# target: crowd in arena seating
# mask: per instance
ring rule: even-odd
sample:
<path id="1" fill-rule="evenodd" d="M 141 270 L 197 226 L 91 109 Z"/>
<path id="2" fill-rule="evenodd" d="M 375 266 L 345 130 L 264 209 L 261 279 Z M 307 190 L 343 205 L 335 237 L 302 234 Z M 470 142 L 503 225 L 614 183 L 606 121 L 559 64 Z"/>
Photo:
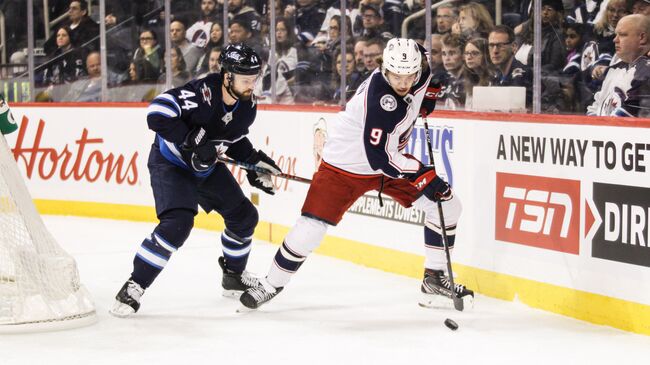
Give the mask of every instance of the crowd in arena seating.
<path id="1" fill-rule="evenodd" d="M 341 97 L 350 98 L 359 86 L 379 65 L 378 60 L 388 39 L 401 35 L 405 19 L 424 9 L 425 0 L 349 0 L 345 17 L 341 16 L 339 0 L 275 0 L 275 34 L 270 36 L 271 4 L 266 0 L 171 0 L 171 50 L 172 86 L 178 86 L 193 78 L 219 71 L 218 58 L 224 42 L 245 42 L 260 54 L 264 62 L 264 71 L 256 90 L 260 103 L 271 103 L 270 37 L 274 36 L 276 68 L 275 83 L 276 103 L 338 104 Z M 526 104 L 529 109 L 532 103 L 534 30 L 532 18 L 533 0 L 504 0 L 501 25 L 496 25 L 494 1 L 483 0 L 449 2 L 432 11 L 431 52 L 435 76 L 444 86 L 439 96 L 440 108 L 471 110 L 474 86 L 525 86 Z M 542 112 L 584 114 L 599 90 L 610 66 L 617 61 L 614 39 L 616 25 L 622 17 L 634 13 L 650 16 L 650 0 L 542 0 L 541 68 L 542 82 Z M 123 92 L 115 97 L 122 101 L 150 100 L 165 85 L 165 23 L 162 0 L 106 0 L 106 9 L 108 85 L 126 90 L 131 86 L 154 85 L 154 90 L 135 89 L 134 93 Z M 67 13 L 67 18 L 51 30 L 51 36 L 42 44 L 46 57 L 36 71 L 41 100 L 101 100 L 96 78 L 103 72 L 94 66 L 99 57 L 99 25 L 90 15 L 87 0 L 49 0 L 50 19 Z M 407 35 L 422 44 L 426 38 L 425 16 L 408 23 Z M 341 40 L 342 18 L 347 30 L 345 38 L 346 88 L 341 91 L 342 55 Z M 8 22 L 9 38 L 18 54 L 25 42 Z M 228 11 L 228 29 L 224 29 L 223 13 L 224 1 Z M 4 4 L 5 15 L 14 2 L 10 0 Z M 69 86 L 83 81 L 83 86 Z"/>

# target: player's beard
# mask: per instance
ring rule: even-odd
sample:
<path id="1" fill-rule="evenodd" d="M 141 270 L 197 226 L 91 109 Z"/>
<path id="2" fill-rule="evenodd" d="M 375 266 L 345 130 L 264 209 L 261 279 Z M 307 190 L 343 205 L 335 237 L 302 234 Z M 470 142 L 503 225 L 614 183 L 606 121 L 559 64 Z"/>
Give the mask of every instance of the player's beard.
<path id="1" fill-rule="evenodd" d="M 243 92 L 241 92 L 233 88 L 232 91 L 233 95 L 238 99 L 243 101 L 247 101 L 251 99 L 252 94 L 252 90 L 248 90 Z"/>

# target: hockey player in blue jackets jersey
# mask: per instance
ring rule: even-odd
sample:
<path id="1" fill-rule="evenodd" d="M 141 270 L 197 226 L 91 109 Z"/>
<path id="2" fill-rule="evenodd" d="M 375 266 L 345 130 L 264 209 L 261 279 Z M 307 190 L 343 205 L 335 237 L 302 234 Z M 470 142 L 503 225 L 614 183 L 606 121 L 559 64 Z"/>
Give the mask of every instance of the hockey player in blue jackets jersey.
<path id="1" fill-rule="evenodd" d="M 244 195 L 239 185 L 226 166 L 219 162 L 219 156 L 223 155 L 279 173 L 281 169 L 263 152 L 254 148 L 246 136 L 256 116 L 256 104 L 252 91 L 260 73 L 261 61 L 255 51 L 242 44 L 232 44 L 225 48 L 220 57 L 222 71 L 169 90 L 157 96 L 148 107 L 147 119 L 148 127 L 156 133 L 148 161 L 157 216 L 160 222 L 149 236 L 144 239 L 135 256 L 131 276 L 119 291 L 110 313 L 119 317 L 126 317 L 138 311 L 141 297 L 165 266 L 174 252 L 181 247 L 189 235 L 199 206 L 208 213 L 215 211 L 223 217 L 226 227 L 221 236 L 223 255 L 218 261 L 223 271 L 224 295 L 239 296 L 246 288 L 256 286 L 258 281 L 245 270 L 250 251 L 253 232 L 258 222 L 258 214 L 255 207 Z M 247 171 L 249 184 L 270 194 L 275 194 L 270 175 Z"/>
<path id="2" fill-rule="evenodd" d="M 361 84 L 356 93 L 347 103 L 345 109 L 337 114 L 336 120 L 328 125 L 328 138 L 323 151 L 323 158 L 311 184 L 297 222 L 288 233 L 277 251 L 266 278 L 260 279 L 257 287 L 247 289 L 239 300 L 246 308 L 255 309 L 274 298 L 283 289 L 305 261 L 307 257 L 321 242 L 330 226 L 337 226 L 350 206 L 366 192 L 376 190 L 391 197 L 404 207 L 413 206 L 425 212 L 426 216 L 424 231 L 425 269 L 421 287 L 422 297 L 420 305 L 427 307 L 448 307 L 452 302 L 452 292 L 471 303 L 473 291 L 458 283 L 453 287 L 445 274 L 446 258 L 442 240 L 441 222 L 436 204 L 439 200 L 444 208 L 446 232 L 450 249 L 454 247 L 456 226 L 461 210 L 460 200 L 452 191 L 450 186 L 438 176 L 432 166 L 423 163 L 407 153 L 405 149 L 418 116 L 430 114 L 435 106 L 435 96 L 440 90 L 440 85 L 431 78 L 426 51 L 412 39 L 394 38 L 389 41 L 384 50 L 381 65 Z"/>

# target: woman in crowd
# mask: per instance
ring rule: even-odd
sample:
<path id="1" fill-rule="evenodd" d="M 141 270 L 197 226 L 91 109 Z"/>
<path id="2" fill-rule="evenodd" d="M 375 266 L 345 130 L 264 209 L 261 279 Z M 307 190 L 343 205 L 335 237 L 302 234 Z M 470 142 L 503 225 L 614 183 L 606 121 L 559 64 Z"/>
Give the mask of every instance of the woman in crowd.
<path id="1" fill-rule="evenodd" d="M 474 86 L 490 86 L 495 73 L 494 69 L 489 61 L 488 44 L 487 40 L 483 38 L 473 38 L 466 43 L 464 50 L 464 63 L 463 74 L 464 86 L 466 94 L 465 101 L 465 109 L 471 110 L 471 105 Z"/>
<path id="2" fill-rule="evenodd" d="M 191 80 L 191 76 L 187 69 L 186 63 L 179 47 L 173 45 L 170 51 L 171 57 L 172 83 L 171 87 L 173 88 L 178 87 L 183 85 Z M 160 75 L 159 82 L 161 83 L 165 83 L 166 78 L 166 73 L 164 72 Z"/>
<path id="3" fill-rule="evenodd" d="M 139 38 L 139 46 L 134 53 L 133 62 L 137 68 L 141 70 L 140 81 L 156 81 L 160 76 L 162 68 L 163 51 L 158 43 L 156 33 L 150 30 L 146 29 L 141 32 Z"/>
<path id="4" fill-rule="evenodd" d="M 293 27 L 288 19 L 281 17 L 276 19 L 275 35 L 276 39 L 276 50 L 277 72 L 282 74 L 287 81 L 289 85 L 292 85 L 294 80 L 294 72 L 297 66 L 298 61 L 297 50 L 294 46 L 295 40 L 295 33 L 292 31 Z"/>
<path id="5" fill-rule="evenodd" d="M 78 49 L 74 48 L 74 46 L 71 42 L 69 27 L 62 27 L 57 30 L 56 37 L 56 43 L 57 47 L 54 52 L 50 55 L 42 74 L 42 81 L 43 85 L 55 85 L 71 83 L 81 76 L 85 74 L 84 58 L 82 52 Z"/>
<path id="6" fill-rule="evenodd" d="M 222 25 L 216 22 L 213 22 L 210 31 L 210 37 L 208 42 L 206 45 L 204 53 L 199 59 L 196 67 L 193 71 L 193 75 L 202 75 L 209 72 L 209 63 L 210 55 L 211 51 L 215 48 L 221 49 L 223 42 L 223 30 Z"/>
<path id="7" fill-rule="evenodd" d="M 353 96 L 361 82 L 362 82 L 360 73 L 356 71 L 356 68 L 353 45 L 348 45 L 346 48 L 346 82 L 345 95 L 346 101 Z M 332 85 L 334 91 L 330 103 L 335 104 L 339 103 L 342 93 L 340 79 L 342 72 L 342 54 L 339 48 L 336 50 L 334 58 L 335 62 L 334 69 L 337 71 L 333 74 Z"/>
<path id="8" fill-rule="evenodd" d="M 490 31 L 494 26 L 493 20 L 490 14 L 484 5 L 474 2 L 470 2 L 470 3 L 463 5 L 459 8 L 459 12 L 458 21 L 452 27 L 452 33 L 459 34 L 466 40 L 474 38 L 487 38 Z"/>

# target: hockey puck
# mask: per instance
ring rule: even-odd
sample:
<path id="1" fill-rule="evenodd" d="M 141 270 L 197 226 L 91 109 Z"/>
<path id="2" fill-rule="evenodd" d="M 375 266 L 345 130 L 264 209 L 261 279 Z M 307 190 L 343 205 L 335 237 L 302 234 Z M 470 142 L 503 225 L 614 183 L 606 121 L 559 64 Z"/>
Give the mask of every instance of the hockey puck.
<path id="1" fill-rule="evenodd" d="M 458 325 L 456 322 L 451 319 L 447 318 L 444 322 L 445 326 L 452 330 L 453 331 L 457 330 L 459 326 Z"/>

